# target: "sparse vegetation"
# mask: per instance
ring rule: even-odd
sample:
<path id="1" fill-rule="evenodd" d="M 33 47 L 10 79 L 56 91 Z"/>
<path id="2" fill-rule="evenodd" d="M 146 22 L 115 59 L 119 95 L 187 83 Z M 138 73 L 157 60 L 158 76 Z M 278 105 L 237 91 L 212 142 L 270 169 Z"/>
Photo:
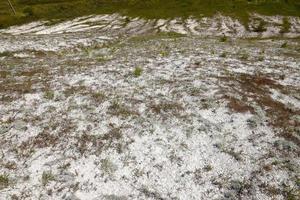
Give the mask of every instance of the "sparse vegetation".
<path id="1" fill-rule="evenodd" d="M 1 175 L 0 176 L 0 190 L 4 188 L 8 187 L 9 183 L 9 179 L 8 175 L 4 174 L 3 174 Z"/>
<path id="2" fill-rule="evenodd" d="M 112 174 L 117 170 L 117 166 L 113 164 L 110 160 L 106 158 L 107 159 L 102 159 L 101 162 L 101 168 L 104 172 L 104 173 L 108 174 Z"/>
<path id="3" fill-rule="evenodd" d="M 104 56 L 99 56 L 98 58 L 97 56 L 97 61 L 101 63 L 108 61 L 110 60 L 106 57 Z"/>
<path id="4" fill-rule="evenodd" d="M 223 36 L 220 38 L 220 42 L 226 42 L 228 40 L 227 36 L 223 35 L 225 36 Z"/>
<path id="5" fill-rule="evenodd" d="M 91 93 L 93 94 L 91 95 L 94 100 L 98 102 L 103 102 L 106 97 L 106 95 L 104 93 L 100 92 L 93 92 L 95 93 Z"/>
<path id="6" fill-rule="evenodd" d="M 227 154 L 231 156 L 237 161 L 241 161 L 242 159 L 241 153 L 239 152 L 235 152 L 233 148 L 228 149 L 224 148 L 223 147 L 222 151 Z"/>
<path id="7" fill-rule="evenodd" d="M 109 108 L 109 114 L 115 115 L 118 116 L 122 116 L 127 117 L 133 115 L 137 115 L 138 113 L 132 110 L 125 105 L 123 104 L 118 103 L 120 102 L 115 101 L 114 100 Z"/>
<path id="8" fill-rule="evenodd" d="M 6 51 L 2 52 L 0 52 L 0 57 L 6 57 L 12 55 L 12 52 Z"/>
<path id="9" fill-rule="evenodd" d="M 54 181 L 55 180 L 55 176 L 53 175 L 51 171 L 44 171 L 41 178 L 42 180 L 42 185 L 45 186 L 51 181 Z"/>
<path id="10" fill-rule="evenodd" d="M 54 91 L 50 90 L 46 91 L 44 94 L 44 98 L 49 99 L 47 100 L 52 100 L 54 97 Z"/>
<path id="11" fill-rule="evenodd" d="M 253 29 L 254 32 L 263 32 L 267 30 L 265 27 L 266 24 L 267 23 L 262 20 L 259 20 L 259 24 L 255 27 Z"/>
<path id="12" fill-rule="evenodd" d="M 280 32 L 283 33 L 288 33 L 290 29 L 291 25 L 287 17 L 286 16 L 283 20 L 282 28 Z"/>
<path id="13" fill-rule="evenodd" d="M 155 113 L 158 114 L 170 112 L 176 112 L 176 113 L 182 110 L 183 110 L 183 106 L 180 104 L 176 102 L 162 102 L 158 104 L 154 104 L 150 105 L 151 110 Z"/>
<path id="14" fill-rule="evenodd" d="M 169 54 L 170 53 L 164 50 L 163 49 L 160 53 L 161 56 L 163 57 L 167 57 Z"/>
<path id="15" fill-rule="evenodd" d="M 220 57 L 225 58 L 227 57 L 227 53 L 225 52 L 223 52 L 220 56 Z"/>
<path id="16" fill-rule="evenodd" d="M 286 48 L 288 45 L 287 41 L 286 43 L 285 41 L 281 46 L 281 48 Z"/>
<path id="17" fill-rule="evenodd" d="M 17 15 L 12 15 L 6 2 L 7 1 L 1 1 L 0 5 L 1 9 L 0 16 L 0 28 L 31 21 L 41 19 L 64 19 L 78 16 L 94 14 L 109 14 L 118 12 L 133 17 L 156 18 L 165 18 L 195 16 L 211 16 L 217 13 L 222 13 L 226 15 L 234 16 L 247 25 L 249 15 L 247 14 L 255 12 L 260 14 L 269 15 L 299 16 L 299 4 L 298 0 L 269 0 L 250 2 L 250 0 L 234 0 L 230 1 L 226 0 L 220 0 L 216 1 L 208 0 L 184 0 L 180 1 L 174 0 L 158 0 L 154 1 L 130 0 L 115 1 L 97 0 L 78 0 L 74 1 L 66 0 L 60 0 L 49 3 L 49 0 L 31 0 L 27 1 L 21 0 L 13 0 L 13 3 L 17 11 Z"/>
<path id="18" fill-rule="evenodd" d="M 149 41 L 152 40 L 165 39 L 163 38 L 174 39 L 180 38 L 185 36 L 185 35 L 175 32 L 169 31 L 171 32 L 162 32 L 154 34 L 150 34 L 140 35 L 130 37 L 129 41 L 132 42 L 136 43 Z"/>
<path id="19" fill-rule="evenodd" d="M 133 75 L 136 77 L 138 77 L 142 75 L 143 69 L 140 67 L 136 67 L 133 72 Z"/>
<path id="20" fill-rule="evenodd" d="M 264 56 L 259 56 L 258 59 L 258 61 L 262 61 L 261 62 L 265 60 Z"/>
<path id="21" fill-rule="evenodd" d="M 241 60 L 248 60 L 249 56 L 249 54 L 247 53 L 243 53 L 240 57 Z"/>
<path id="22" fill-rule="evenodd" d="M 210 165 L 205 165 L 203 169 L 208 172 L 212 170 L 214 168 Z"/>
<path id="23" fill-rule="evenodd" d="M 9 96 L 12 100 L 0 101 L 1 110 L 0 133 L 4 139 L 0 141 L 3 153 L 0 151 L 0 167 L 2 171 L 10 173 L 4 190 L 9 199 L 15 193 L 20 199 L 28 194 L 52 199 L 73 198 L 91 190 L 95 196 L 104 197 L 106 187 L 97 187 L 107 183 L 112 187 L 118 189 L 125 180 L 128 191 L 135 191 L 133 195 L 125 198 L 147 198 L 160 199 L 179 196 L 184 196 L 188 199 L 196 199 L 207 195 L 207 190 L 196 190 L 198 186 L 210 189 L 210 196 L 217 196 L 255 198 L 256 193 L 250 192 L 254 188 L 263 196 L 271 196 L 277 198 L 295 197 L 294 187 L 297 176 L 298 134 L 299 110 L 297 106 L 299 98 L 297 84 L 297 76 L 299 69 L 294 67 L 297 58 L 286 54 L 294 52 L 299 43 L 298 39 L 275 38 L 262 40 L 233 38 L 226 42 L 220 43 L 220 37 L 210 36 L 189 36 L 178 38 L 168 38 L 148 39 L 146 33 L 141 41 L 119 38 L 120 47 L 110 62 L 99 63 L 96 58 L 101 52 L 97 50 L 92 59 L 83 54 L 81 46 L 67 47 L 64 54 L 47 52 L 43 57 L 32 56 L 27 59 L 0 58 L 1 69 L 0 74 L 0 96 Z M 82 37 L 98 38 L 99 32 L 94 30 L 71 34 L 61 33 L 52 34 L 59 44 L 70 37 L 77 39 Z M 35 42 L 32 38 L 46 39 L 49 35 L 27 34 L 17 36 L 35 47 Z M 160 187 L 151 187 L 161 176 L 165 177 L 164 185 L 177 191 L 169 195 Z M 106 198 L 123 199 L 117 191 L 110 194 Z M 33 178 L 37 163 L 39 169 L 52 169 L 53 171 L 37 171 L 39 177 Z M 159 55 L 160 49 L 173 53 L 164 58 Z M 280 45 L 287 40 L 292 48 L 280 49 Z M 280 170 L 275 179 L 268 179 L 276 170 Z M 195 190 L 186 193 L 186 182 Z M 7 34 L 4 36 L 12 40 L 18 37 Z M 224 165 L 228 167 L 220 175 L 220 170 Z M 23 94 L 24 86 L 29 88 L 27 94 Z M 136 70 L 135 66 L 143 66 L 145 71 L 141 68 Z M 49 72 L 38 70 L 41 66 Z M 256 60 L 268 60 L 262 64 Z M 220 59 L 228 54 L 228 59 Z M 260 53 L 263 48 L 267 52 Z M 246 165 L 251 161 L 251 167 Z"/>

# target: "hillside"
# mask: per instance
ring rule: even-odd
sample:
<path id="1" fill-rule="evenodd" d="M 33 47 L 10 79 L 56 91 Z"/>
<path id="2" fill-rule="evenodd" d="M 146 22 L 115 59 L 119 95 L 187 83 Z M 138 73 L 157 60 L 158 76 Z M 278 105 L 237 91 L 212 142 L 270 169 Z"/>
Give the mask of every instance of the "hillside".
<path id="1" fill-rule="evenodd" d="M 298 1 L 210 0 L 128 1 L 68 0 L 14 0 L 18 16 L 12 16 L 4 1 L 0 2 L 2 27 L 0 31 L 0 200 L 300 200 L 300 21 Z"/>
<path id="2" fill-rule="evenodd" d="M 256 13 L 266 15 L 300 16 L 300 2 L 297 0 L 241 0 L 161 0 L 112 0 L 56 0 L 52 1 L 48 0 L 11 0 L 17 11 L 17 15 L 13 16 L 11 12 L 9 12 L 9 8 L 5 1 L 1 1 L 0 27 L 6 27 L 10 25 L 22 23 L 40 19 L 63 19 L 92 14 L 101 14 L 120 13 L 127 16 L 149 18 L 168 18 L 193 16 L 197 17 L 212 16 L 218 13 L 236 18 L 240 20 L 245 24 L 248 22 L 249 13 Z"/>

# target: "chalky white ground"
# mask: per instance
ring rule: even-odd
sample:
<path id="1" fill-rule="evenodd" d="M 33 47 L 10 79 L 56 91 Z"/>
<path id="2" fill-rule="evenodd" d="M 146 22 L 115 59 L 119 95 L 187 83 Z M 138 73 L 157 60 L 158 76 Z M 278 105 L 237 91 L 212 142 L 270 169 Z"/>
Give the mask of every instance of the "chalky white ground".
<path id="1" fill-rule="evenodd" d="M 192 18 L 184 21 L 180 19 L 148 21 L 141 19 L 130 19 L 117 15 L 84 17 L 48 26 L 46 22 L 36 22 L 0 31 L 0 136 L 0 174 L 9 176 L 9 184 L 0 186 L 0 199 L 18 198 L 23 199 L 221 199 L 285 199 L 287 195 L 297 195 L 299 184 L 300 65 L 299 40 L 287 37 L 299 37 L 299 18 L 290 18 L 292 26 L 289 33 L 282 35 L 279 28 L 282 17 L 266 17 L 255 15 L 271 23 L 265 33 L 248 32 L 239 22 L 227 17 L 217 16 L 212 19 L 197 20 Z M 289 122 L 282 127 L 278 125 L 281 113 Z M 156 34 L 158 31 L 180 33 L 184 36 Z M 140 76 L 135 75 L 134 70 L 138 67 L 143 70 Z M 221 42 L 219 36 L 228 35 L 228 41 Z M 238 39 L 242 37 L 261 37 L 266 39 Z M 51 174 L 51 178 L 42 178 L 43 173 Z M 276 39 L 264 38 L 280 35 L 284 37 Z M 284 136 L 287 130 L 294 138 Z M 247 87 L 248 80 L 252 88 Z"/>

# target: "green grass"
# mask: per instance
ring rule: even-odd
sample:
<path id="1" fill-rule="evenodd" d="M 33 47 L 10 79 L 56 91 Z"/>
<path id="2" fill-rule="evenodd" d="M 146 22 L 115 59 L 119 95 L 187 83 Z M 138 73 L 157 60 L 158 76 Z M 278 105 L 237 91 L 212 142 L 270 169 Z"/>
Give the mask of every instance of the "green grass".
<path id="1" fill-rule="evenodd" d="M 286 48 L 288 45 L 287 41 L 286 43 L 285 41 L 281 46 L 281 48 Z"/>
<path id="2" fill-rule="evenodd" d="M 0 175 L 0 190 L 2 188 L 6 188 L 9 184 L 9 180 L 8 175 Z"/>
<path id="3" fill-rule="evenodd" d="M 45 186 L 51 181 L 55 180 L 55 178 L 51 171 L 45 172 L 47 171 L 43 172 L 42 177 L 42 182 L 43 186 Z"/>
<path id="4" fill-rule="evenodd" d="M 228 39 L 225 35 L 220 38 L 220 42 L 226 42 Z"/>
<path id="5" fill-rule="evenodd" d="M 10 56 L 14 53 L 12 52 L 5 51 L 0 53 L 0 57 L 5 57 Z"/>
<path id="6" fill-rule="evenodd" d="M 227 57 L 227 53 L 225 52 L 223 52 L 220 56 L 220 57 L 225 58 Z"/>
<path id="7" fill-rule="evenodd" d="M 134 76 L 137 77 L 141 76 L 143 71 L 144 70 L 140 67 L 136 67 L 133 72 Z"/>
<path id="8" fill-rule="evenodd" d="M 291 25 L 287 18 L 285 17 L 283 20 L 283 25 L 282 26 L 281 33 L 288 33 L 290 29 Z"/>
<path id="9" fill-rule="evenodd" d="M 54 91 L 50 90 L 46 91 L 44 94 L 44 98 L 49 99 L 47 100 L 52 100 L 54 97 L 55 96 Z"/>
<path id="10" fill-rule="evenodd" d="M 40 19 L 46 19 L 50 20 L 55 19 L 62 19 L 71 18 L 84 15 L 93 14 L 103 14 L 116 12 L 133 17 L 137 16 L 147 18 L 162 18 L 185 17 L 192 15 L 196 17 L 207 16 L 211 16 L 219 12 L 229 16 L 235 17 L 241 20 L 242 22 L 247 23 L 249 12 L 255 12 L 266 15 L 269 15 L 300 16 L 300 0 L 112 0 L 29 0 L 12 0 L 14 6 L 17 12 L 16 16 L 13 15 L 6 1 L 7 0 L 2 0 L 0 3 L 0 28 Z"/>

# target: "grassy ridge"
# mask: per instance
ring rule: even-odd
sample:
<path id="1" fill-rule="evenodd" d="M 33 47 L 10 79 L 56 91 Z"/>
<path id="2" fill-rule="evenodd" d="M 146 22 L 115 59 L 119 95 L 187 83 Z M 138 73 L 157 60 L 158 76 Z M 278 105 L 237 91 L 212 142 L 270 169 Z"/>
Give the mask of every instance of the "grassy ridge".
<path id="1" fill-rule="evenodd" d="M 65 19 L 90 14 L 100 14 L 117 12 L 125 15 L 149 18 L 159 18 L 184 17 L 192 15 L 197 17 L 206 16 L 211 16 L 219 12 L 240 19 L 242 22 L 247 23 L 248 13 L 255 12 L 266 15 L 283 15 L 300 16 L 300 0 L 11 0 L 17 11 L 17 15 L 15 17 L 11 12 L 6 0 L 2 0 L 0 3 L 0 28 L 31 21 L 39 19 Z"/>

